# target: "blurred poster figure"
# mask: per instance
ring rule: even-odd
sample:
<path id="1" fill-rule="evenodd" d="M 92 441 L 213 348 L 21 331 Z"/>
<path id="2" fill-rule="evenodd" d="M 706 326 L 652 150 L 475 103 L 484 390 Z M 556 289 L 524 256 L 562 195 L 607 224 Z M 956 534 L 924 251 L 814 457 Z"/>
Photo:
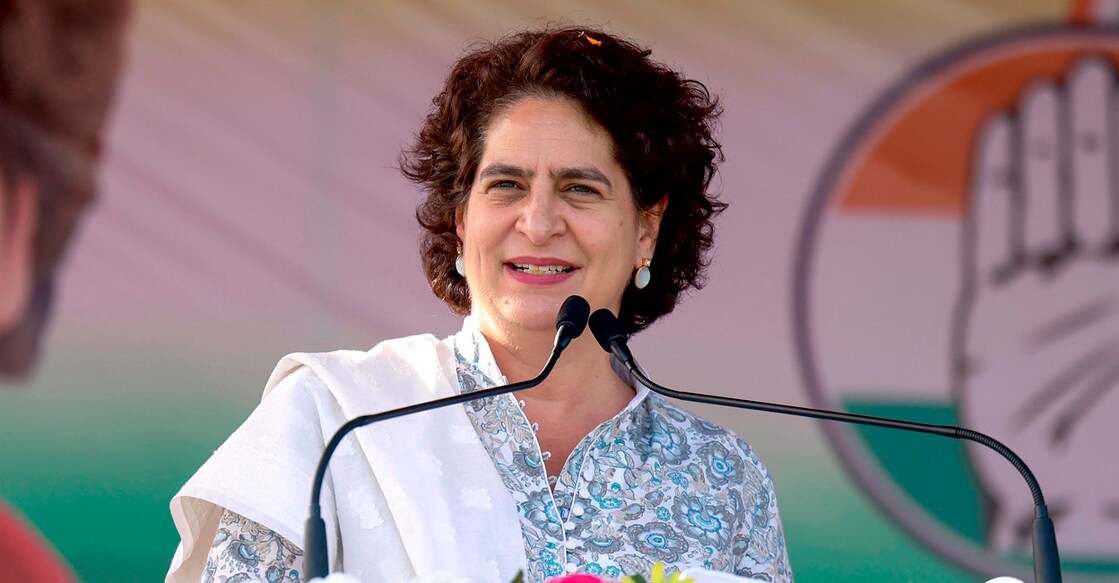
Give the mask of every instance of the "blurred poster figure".
<path id="1" fill-rule="evenodd" d="M 1070 23 L 1038 26 L 975 39 L 919 66 L 873 104 L 835 154 L 821 179 L 805 225 L 797 270 L 797 328 L 800 356 L 809 390 L 818 404 L 866 413 L 902 416 L 933 423 L 960 424 L 991 435 L 1018 453 L 1038 475 L 1055 523 L 1069 582 L 1119 573 L 1119 340 L 1119 1 L 1073 2 Z M 876 432 L 826 428 L 847 468 L 887 512 L 914 536 L 958 564 L 988 576 L 1022 569 L 1015 557 L 1029 556 L 1034 505 L 1022 478 L 1010 464 L 986 448 L 943 444 Z"/>
<path id="2" fill-rule="evenodd" d="M 35 363 L 50 307 L 52 280 L 81 217 L 95 197 L 96 167 L 101 151 L 101 136 L 121 66 L 128 6 L 124 0 L 0 0 L 0 380 L 16 380 L 29 375 Z M 51 559 L 52 553 L 13 511 L 0 506 L 0 581 L 71 581 L 73 576 Z"/>
<path id="3" fill-rule="evenodd" d="M 34 228 L 17 234 L 13 227 L 4 240 L 14 247 L 3 251 L 0 278 L 7 281 L 0 290 L 11 295 L 9 310 L 17 311 L 28 296 L 28 305 L 0 330 L 0 374 L 17 377 L 27 375 L 35 362 L 41 336 L 49 310 L 53 275 L 83 214 L 95 197 L 96 167 L 101 151 L 101 136 L 122 62 L 124 28 L 128 7 L 126 0 L 0 0 L 0 123 L 4 124 L 3 169 L 9 206 L 18 210 L 28 196 L 37 201 L 26 222 L 35 222 Z M 30 261 L 21 259 L 15 264 L 17 237 L 33 236 Z M 23 287 L 30 267 L 30 295 Z"/>

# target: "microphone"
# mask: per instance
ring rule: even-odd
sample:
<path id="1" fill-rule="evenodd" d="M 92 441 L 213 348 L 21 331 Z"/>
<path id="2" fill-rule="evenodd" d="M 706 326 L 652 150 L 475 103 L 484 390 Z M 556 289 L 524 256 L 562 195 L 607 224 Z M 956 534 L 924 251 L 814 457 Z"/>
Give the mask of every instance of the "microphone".
<path id="1" fill-rule="evenodd" d="M 1060 565 L 1055 533 L 1039 484 L 1032 472 L 1019 456 L 1003 444 L 984 434 L 961 427 L 928 424 L 856 414 L 679 391 L 657 384 L 641 371 L 627 344 L 627 336 L 617 318 L 607 309 L 599 309 L 591 315 L 589 322 L 593 335 L 604 350 L 612 354 L 643 384 L 658 394 L 686 401 L 855 424 L 875 426 L 974 441 L 994 450 L 1008 460 L 1021 474 L 1030 490 L 1035 503 L 1035 518 L 1033 526 L 1033 546 L 1034 574 L 1036 583 L 1061 583 Z"/>
<path id="2" fill-rule="evenodd" d="M 336 431 L 327 445 L 319 461 L 313 482 L 309 517 L 305 524 L 305 561 L 304 568 L 307 580 L 319 577 L 326 577 L 329 573 L 329 563 L 325 523 L 321 516 L 321 491 L 329 461 L 342 439 L 354 429 L 382 421 L 412 414 L 513 392 L 535 387 L 545 380 L 554 367 L 564 349 L 585 330 L 590 310 L 589 302 L 577 295 L 572 295 L 565 300 L 557 315 L 556 325 L 557 331 L 552 351 L 541 371 L 532 379 L 468 393 L 463 393 L 374 414 L 359 416 L 347 422 Z"/>

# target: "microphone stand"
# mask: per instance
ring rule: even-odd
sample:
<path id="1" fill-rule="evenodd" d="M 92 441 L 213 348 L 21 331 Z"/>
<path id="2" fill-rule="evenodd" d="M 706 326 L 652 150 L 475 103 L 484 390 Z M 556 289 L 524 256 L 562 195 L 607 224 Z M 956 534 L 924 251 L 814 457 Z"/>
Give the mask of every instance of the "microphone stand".
<path id="1" fill-rule="evenodd" d="M 552 351 L 540 372 L 532 379 L 468 393 L 463 393 L 378 413 L 359 416 L 345 423 L 333 434 L 320 459 L 313 480 L 309 517 L 305 524 L 305 561 L 304 568 L 307 580 L 319 577 L 325 577 L 330 573 L 325 523 L 321 515 L 321 491 L 329 461 L 344 437 L 355 429 L 378 422 L 430 410 L 532 388 L 540 384 L 551 372 L 564 349 L 585 330 L 589 305 L 581 296 L 570 296 L 564 303 L 557 318 L 557 331 Z"/>
<path id="2" fill-rule="evenodd" d="M 626 335 L 616 317 L 608 309 L 600 309 L 590 316 L 590 326 L 595 337 L 604 350 L 612 354 L 643 384 L 659 395 L 686 401 L 855 424 L 874 426 L 973 441 L 998 452 L 1017 469 L 1027 483 L 1035 504 L 1035 518 L 1033 524 L 1033 549 L 1035 583 L 1061 583 L 1060 563 L 1054 527 L 1036 477 L 1022 459 L 1009 448 L 993 438 L 982 433 L 961 427 L 920 423 L 886 418 L 803 407 L 679 391 L 656 383 L 641 371 L 626 343 Z"/>

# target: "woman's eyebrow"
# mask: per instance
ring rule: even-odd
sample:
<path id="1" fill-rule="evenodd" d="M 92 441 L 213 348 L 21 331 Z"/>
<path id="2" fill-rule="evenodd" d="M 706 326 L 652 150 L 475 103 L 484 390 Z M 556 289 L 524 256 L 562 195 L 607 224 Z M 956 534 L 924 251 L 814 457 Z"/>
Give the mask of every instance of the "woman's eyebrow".
<path id="1" fill-rule="evenodd" d="M 502 176 L 518 178 L 532 178 L 532 172 L 511 164 L 499 163 L 494 163 L 485 167 L 478 176 L 482 179 L 497 176 Z"/>
<path id="2" fill-rule="evenodd" d="M 553 178 L 564 179 L 586 180 L 600 182 L 612 189 L 613 185 L 603 172 L 594 167 L 575 167 L 571 168 L 562 168 L 557 171 L 552 173 Z"/>

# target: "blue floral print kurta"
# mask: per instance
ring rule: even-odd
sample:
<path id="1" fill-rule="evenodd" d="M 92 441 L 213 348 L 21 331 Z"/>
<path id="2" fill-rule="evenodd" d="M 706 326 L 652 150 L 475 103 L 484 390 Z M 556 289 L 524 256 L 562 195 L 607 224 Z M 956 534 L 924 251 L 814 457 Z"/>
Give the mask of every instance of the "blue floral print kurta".
<path id="1" fill-rule="evenodd" d="M 703 420 L 638 386 L 637 394 L 625 409 L 578 443 L 558 476 L 547 477 L 544 462 L 550 454 L 540 451 L 533 426 L 512 394 L 467 403 L 467 414 L 518 506 L 527 560 L 526 580 L 534 583 L 569 572 L 586 572 L 618 581 L 625 574 L 648 573 L 654 562 L 663 562 L 673 570 L 696 566 L 774 582 L 793 581 L 770 476 L 750 446 L 730 431 Z M 469 393 L 505 382 L 481 336 L 469 321 L 455 339 L 457 371 L 462 391 Z M 628 373 L 619 371 L 632 384 Z"/>

